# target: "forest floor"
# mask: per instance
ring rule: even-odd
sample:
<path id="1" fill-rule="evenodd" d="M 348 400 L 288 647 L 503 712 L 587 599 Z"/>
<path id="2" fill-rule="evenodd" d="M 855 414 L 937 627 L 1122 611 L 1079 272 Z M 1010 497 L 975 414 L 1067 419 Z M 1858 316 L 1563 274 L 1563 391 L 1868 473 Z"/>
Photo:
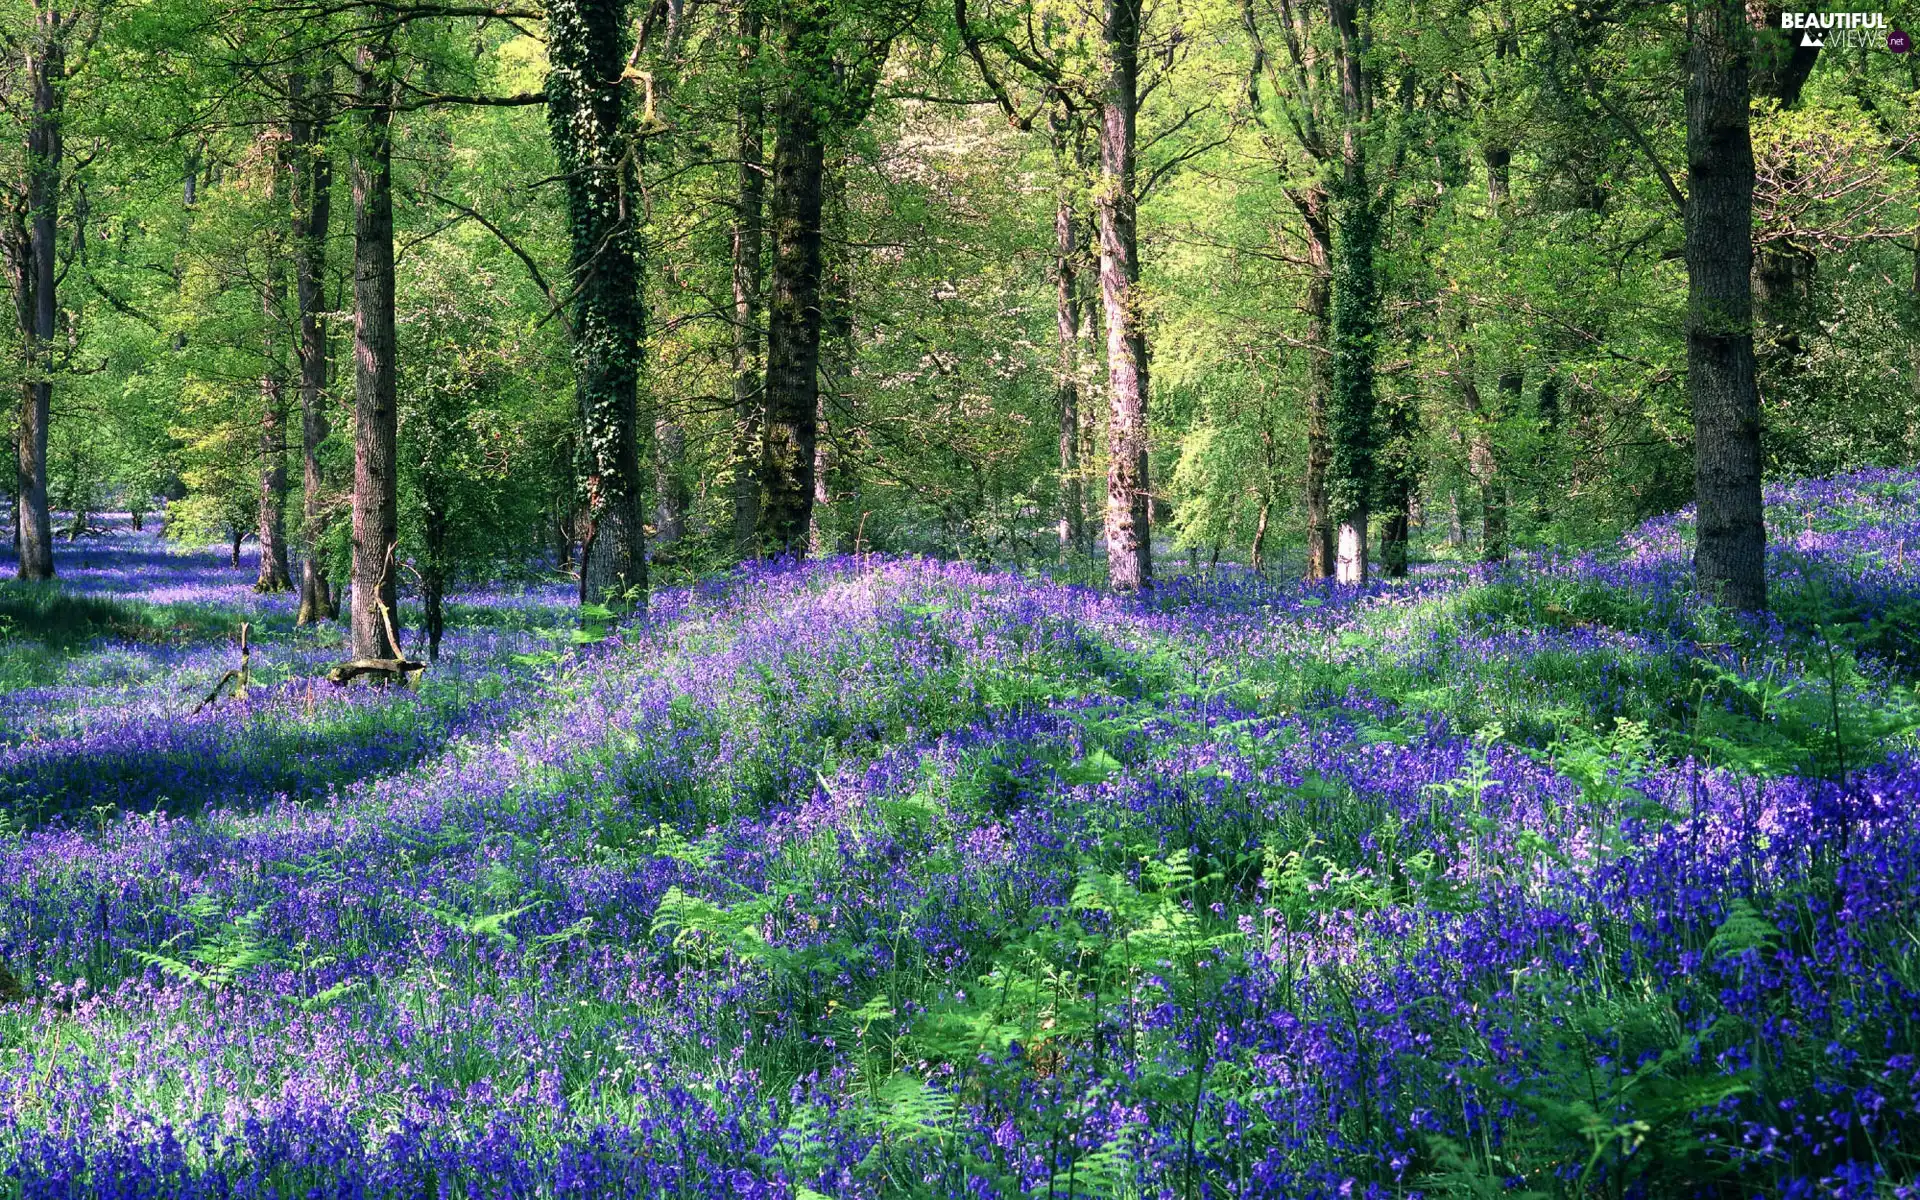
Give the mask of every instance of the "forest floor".
<path id="1" fill-rule="evenodd" d="M 1771 487 L 1773 613 L 1737 620 L 1691 595 L 1685 514 L 1653 522 L 1601 553 L 1436 570 L 1356 592 L 1235 572 L 1166 583 L 1143 602 L 969 565 L 882 558 L 759 570 L 656 594 L 647 621 L 578 645 L 563 585 L 462 594 L 440 659 L 413 691 L 314 682 L 342 654 L 338 629 L 295 630 L 290 597 L 257 597 L 218 551 L 183 552 L 127 530 L 58 550 L 59 586 L 0 585 L 0 1192 L 30 1196 L 1482 1196 L 1509 1189 L 1552 1195 L 1911 1195 L 1920 1165 L 1920 922 L 1920 474 L 1880 472 Z M 247 694 L 195 709 L 237 657 L 238 624 L 255 627 Z"/>

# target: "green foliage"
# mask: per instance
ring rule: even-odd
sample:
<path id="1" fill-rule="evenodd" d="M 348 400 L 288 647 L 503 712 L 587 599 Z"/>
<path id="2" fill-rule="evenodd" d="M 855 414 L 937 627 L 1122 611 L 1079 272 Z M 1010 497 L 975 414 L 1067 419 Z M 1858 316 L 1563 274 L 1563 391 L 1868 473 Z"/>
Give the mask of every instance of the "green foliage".
<path id="1" fill-rule="evenodd" d="M 213 893 L 199 893 L 179 911 L 191 928 L 162 944 L 158 950 L 132 950 L 133 957 L 179 980 L 215 991 L 231 986 L 250 969 L 277 961 L 280 954 L 262 930 L 267 908 L 257 907 L 236 917 L 226 917 Z M 167 952 L 183 941 L 191 941 L 182 958 Z"/>
<path id="2" fill-rule="evenodd" d="M 1378 206 L 1361 159 L 1353 164 L 1337 186 L 1331 322 L 1331 387 L 1328 403 L 1329 438 L 1333 452 L 1327 482 L 1329 503 L 1336 522 L 1365 512 L 1375 481 L 1375 455 L 1380 432 L 1375 428 L 1375 382 L 1381 300 L 1375 258 L 1379 235 Z"/>

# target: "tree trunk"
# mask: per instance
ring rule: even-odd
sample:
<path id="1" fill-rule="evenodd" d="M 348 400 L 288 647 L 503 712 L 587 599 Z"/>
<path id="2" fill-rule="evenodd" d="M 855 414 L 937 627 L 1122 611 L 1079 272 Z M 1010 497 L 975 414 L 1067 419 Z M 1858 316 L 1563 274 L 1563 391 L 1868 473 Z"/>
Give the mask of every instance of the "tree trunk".
<path id="1" fill-rule="evenodd" d="M 255 590 L 263 594 L 291 590 L 285 534 L 285 507 L 289 488 L 286 465 L 288 406 L 280 337 L 286 293 L 285 277 L 277 261 L 270 269 L 269 280 L 262 293 L 262 311 L 265 322 L 263 345 L 265 364 L 261 378 L 260 487 L 257 535 L 261 551 Z"/>
<path id="2" fill-rule="evenodd" d="M 1751 211 L 1755 169 L 1750 137 L 1748 39 L 1742 6 L 1734 0 L 1703 0 L 1693 15 L 1686 100 L 1689 197 L 1686 215 L 1686 258 L 1689 276 L 1688 337 L 1688 388 L 1694 423 L 1697 523 L 1696 574 L 1701 591 L 1736 610 L 1764 609 L 1766 597 L 1760 406 L 1753 347 Z"/>
<path id="3" fill-rule="evenodd" d="M 1270 497 L 1264 494 L 1260 498 L 1255 531 L 1250 552 L 1250 567 L 1256 573 L 1260 573 L 1264 567 L 1264 548 L 1268 530 L 1270 510 Z"/>
<path id="4" fill-rule="evenodd" d="M 692 498 L 682 475 L 685 456 L 685 432 L 671 417 L 663 416 L 656 420 L 654 430 L 655 499 L 655 531 L 657 544 L 666 545 L 680 540 L 686 532 L 687 516 Z"/>
<path id="5" fill-rule="evenodd" d="M 788 80 L 778 104 L 770 208 L 773 254 L 765 387 L 765 432 L 760 525 L 761 549 L 768 554 L 804 557 L 808 548 L 813 505 L 821 330 L 822 236 L 824 153 L 817 87 L 826 58 L 821 12 L 812 0 L 800 0 L 786 12 L 783 31 Z"/>
<path id="6" fill-rule="evenodd" d="M 1818 334 L 1814 321 L 1813 291 L 1818 261 L 1812 250 L 1783 238 L 1755 249 L 1752 277 L 1756 330 L 1756 380 L 1770 388 L 1802 371 L 1806 364 L 1808 334 Z M 1821 46 L 1800 46 L 1797 39 L 1782 36 L 1779 30 L 1779 3 L 1748 3 L 1745 14 L 1754 32 L 1749 77 L 1751 97 L 1774 99 L 1783 112 L 1796 107 L 1804 84 L 1819 55 Z M 1792 184 L 1795 167 L 1791 158 L 1783 166 L 1782 186 Z"/>
<path id="7" fill-rule="evenodd" d="M 241 552 L 246 530 L 235 526 L 230 531 L 230 566 L 234 569 L 239 569 L 241 565 Z"/>
<path id="8" fill-rule="evenodd" d="M 1136 221 L 1135 166 L 1141 0 L 1106 0 L 1102 32 L 1108 69 L 1103 100 L 1099 205 L 1102 297 L 1106 318 L 1109 391 L 1108 488 L 1105 517 L 1109 582 L 1118 591 L 1138 590 L 1152 585 L 1150 493 L 1148 470 L 1147 400 L 1149 393 L 1147 346 L 1137 289 L 1139 274 Z"/>
<path id="9" fill-rule="evenodd" d="M 19 246 L 8 258 L 21 258 L 13 270 L 25 365 L 21 409 L 17 425 L 17 523 L 19 546 L 17 573 L 21 579 L 44 580 L 54 577 L 51 518 L 47 496 L 47 449 L 57 311 L 56 251 L 58 206 L 63 158 L 62 114 L 65 53 L 58 13 L 42 6 L 34 13 L 38 28 L 26 54 L 32 105 L 25 148 L 26 212 Z"/>
<path id="10" fill-rule="evenodd" d="M 1405 578 L 1409 569 L 1411 527 L 1418 483 L 1418 396 L 1397 393 L 1385 403 L 1384 442 L 1378 469 L 1378 490 L 1382 509 L 1381 532 L 1381 562 L 1383 574 L 1391 578 Z"/>
<path id="11" fill-rule="evenodd" d="M 1404 578 L 1408 575 L 1410 531 L 1410 516 L 1403 492 L 1399 504 L 1388 503 L 1382 523 L 1381 538 L 1382 574 L 1389 578 Z"/>
<path id="12" fill-rule="evenodd" d="M 737 200 L 732 232 L 732 276 L 734 307 L 731 366 L 734 430 L 730 461 L 734 546 L 740 558 L 751 557 L 755 551 L 761 486 L 760 471 L 763 438 L 762 339 L 760 328 L 762 279 L 762 229 L 764 194 L 763 153 L 764 96 L 754 76 L 760 54 L 762 23 L 757 6 L 749 0 L 741 4 L 740 25 L 742 88 L 739 118 Z"/>
<path id="13" fill-rule="evenodd" d="M 1332 230 L 1327 189 L 1316 183 L 1303 192 L 1297 202 L 1306 226 L 1310 272 L 1303 303 L 1308 321 L 1309 358 L 1306 403 L 1307 431 L 1306 496 L 1307 578 L 1314 581 L 1333 576 L 1335 560 L 1334 533 L 1327 488 L 1332 455 L 1328 408 L 1332 388 L 1331 353 Z"/>
<path id="14" fill-rule="evenodd" d="M 1342 187 L 1338 250 L 1330 326 L 1332 350 L 1329 420 L 1332 445 L 1328 490 L 1331 515 L 1338 528 L 1337 582 L 1352 585 L 1365 585 L 1369 574 L 1368 529 L 1375 470 L 1375 397 L 1374 360 L 1378 305 L 1378 285 L 1372 262 L 1378 223 L 1363 168 L 1356 164 Z"/>
<path id="15" fill-rule="evenodd" d="M 1364 586 L 1370 577 L 1368 529 L 1369 513 L 1364 506 L 1350 511 L 1338 526 L 1336 582 L 1344 585 Z"/>
<path id="16" fill-rule="evenodd" d="M 354 656 L 359 659 L 389 659 L 401 656 L 386 631 L 389 618 L 397 636 L 397 437 L 395 299 L 391 156 L 391 48 L 384 44 L 361 47 L 356 60 L 356 104 L 360 115 L 351 166 L 355 224 L 354 315 L 355 334 L 354 487 L 352 511 L 352 596 L 350 616 Z"/>
<path id="17" fill-rule="evenodd" d="M 831 465 L 831 445 L 828 435 L 829 414 L 826 389 L 822 388 L 816 398 L 816 433 L 813 466 L 813 501 L 810 512 L 808 539 L 808 554 L 818 557 L 830 553 L 826 533 L 821 524 L 822 518 L 828 511 L 832 501 L 828 476 Z M 828 356 L 823 352 L 823 360 Z"/>
<path id="18" fill-rule="evenodd" d="M 429 661 L 437 661 L 445 626 L 445 598 L 448 573 L 450 535 L 447 498 L 442 494 L 434 494 L 423 505 L 423 537 L 425 553 L 421 578 L 421 595 L 424 625 L 428 640 Z"/>
<path id="19" fill-rule="evenodd" d="M 839 453 L 839 443 L 829 436 L 830 424 L 850 411 L 855 353 L 853 325 L 854 285 L 847 183 L 847 159 L 843 156 L 827 169 L 824 177 L 822 318 L 819 395 L 817 405 L 814 494 L 810 541 L 813 554 L 849 553 L 856 530 L 853 523 L 842 519 L 837 530 L 830 529 L 835 488 L 844 488 L 847 471 Z M 834 543 L 829 545 L 828 533 L 837 533 Z"/>
<path id="20" fill-rule="evenodd" d="M 1510 197 L 1510 173 L 1511 151 L 1508 147 L 1498 144 L 1487 144 L 1482 147 L 1482 156 L 1487 175 L 1488 198 L 1490 213 L 1497 219 L 1504 220 Z"/>
<path id="21" fill-rule="evenodd" d="M 1068 556 L 1084 539 L 1085 511 L 1079 458 L 1080 394 L 1078 353 L 1081 334 L 1080 295 L 1077 280 L 1083 240 L 1074 203 L 1073 178 L 1065 144 L 1064 118 L 1055 124 L 1054 149 L 1058 177 L 1054 226 L 1057 348 L 1056 353 L 1056 384 L 1061 511 L 1057 529 L 1062 559 Z"/>
<path id="22" fill-rule="evenodd" d="M 561 0 L 550 8 L 549 124 L 554 147 L 566 180 L 575 304 L 573 363 L 581 423 L 581 454 L 586 516 L 580 585 L 581 604 L 645 604 L 646 572 L 637 408 L 645 318 L 642 293 L 637 156 L 628 140 L 626 90 L 623 84 L 631 38 L 625 0 Z"/>
<path id="23" fill-rule="evenodd" d="M 1100 292 L 1098 217 L 1090 216 L 1077 222 L 1077 261 L 1082 265 L 1075 281 L 1076 307 L 1080 316 L 1079 343 L 1075 353 L 1075 361 L 1082 364 L 1099 363 L 1103 357 L 1105 341 L 1104 312 Z M 1100 411 L 1105 402 L 1101 375 L 1089 374 L 1081 377 L 1082 392 L 1077 414 L 1077 462 L 1082 468 L 1080 553 L 1091 562 L 1095 556 L 1096 540 L 1103 535 L 1103 523 L 1091 511 L 1091 489 L 1085 478 L 1086 465 L 1097 459 Z M 1076 160 L 1083 178 L 1093 178 L 1098 159 L 1097 138 L 1076 147 Z"/>
<path id="24" fill-rule="evenodd" d="M 331 113 L 332 74 L 323 71 L 310 94 L 305 75 L 296 73 L 289 79 L 291 240 L 293 244 L 296 301 L 299 314 L 299 398 L 302 426 L 302 562 L 297 623 L 304 625 L 336 615 L 337 609 L 319 545 L 325 530 L 325 480 L 318 453 L 329 433 L 324 394 L 328 365 L 327 332 L 323 317 L 327 234 L 331 216 L 332 165 L 326 149 Z"/>
<path id="25" fill-rule="evenodd" d="M 1499 470 L 1492 429 L 1487 426 L 1488 419 L 1495 425 L 1518 411 L 1524 380 L 1522 369 L 1511 360 L 1497 378 L 1498 407 L 1487 419 L 1477 414 L 1475 453 L 1483 456 L 1485 469 L 1481 490 L 1483 523 L 1482 558 L 1487 563 L 1504 562 L 1509 552 L 1509 491 L 1505 474 Z M 1511 150 L 1507 145 L 1495 143 L 1483 147 L 1482 155 L 1488 174 L 1489 215 L 1500 224 L 1499 243 L 1501 254 L 1506 253 L 1511 225 L 1510 176 Z"/>
<path id="26" fill-rule="evenodd" d="M 1507 520 L 1505 484 L 1492 431 L 1499 415 L 1489 410 L 1478 388 L 1476 356 L 1470 341 L 1471 327 L 1462 313 L 1455 327 L 1462 344 L 1456 355 L 1456 364 L 1452 372 L 1466 412 L 1468 427 L 1468 469 L 1475 483 L 1481 504 L 1482 522 L 1481 559 L 1487 562 L 1504 561 L 1507 555 L 1506 534 Z M 1501 382 L 1503 397 L 1508 383 L 1508 376 L 1503 376 Z"/>
<path id="27" fill-rule="evenodd" d="M 1332 443 L 1329 483 L 1330 511 L 1339 531 L 1336 579 L 1343 584 L 1364 585 L 1369 577 L 1368 539 L 1369 507 L 1374 480 L 1374 364 L 1379 302 L 1374 253 L 1378 238 L 1378 216 L 1367 178 L 1363 139 L 1367 102 L 1355 0 L 1330 0 L 1329 12 L 1339 40 L 1338 62 L 1341 88 L 1343 173 L 1338 196 L 1338 237 L 1330 329 L 1332 350 L 1329 421 Z"/>
<path id="28" fill-rule="evenodd" d="M 1909 301 L 1916 309 L 1920 309 L 1920 229 L 1915 230 L 1911 249 L 1912 259 L 1909 289 Z M 1909 458 L 1920 457 L 1920 423 L 1910 415 L 1906 436 L 1906 453 Z M 1910 348 L 1912 376 L 1912 394 L 1920 399 L 1920 344 Z"/>
<path id="29" fill-rule="evenodd" d="M 1504 562 L 1510 553 L 1509 519 L 1511 499 L 1506 473 L 1495 471 L 1483 491 L 1483 560 L 1490 563 Z M 1496 422 L 1503 421 L 1518 411 L 1524 387 L 1524 375 L 1519 369 L 1510 367 L 1499 375 L 1497 382 L 1498 406 L 1493 418 Z"/>

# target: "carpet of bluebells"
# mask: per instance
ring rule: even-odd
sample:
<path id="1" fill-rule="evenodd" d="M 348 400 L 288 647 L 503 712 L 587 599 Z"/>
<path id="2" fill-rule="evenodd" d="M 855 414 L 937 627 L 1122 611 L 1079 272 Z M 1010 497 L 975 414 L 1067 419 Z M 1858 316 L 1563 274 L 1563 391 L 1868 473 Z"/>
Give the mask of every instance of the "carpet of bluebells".
<path id="1" fill-rule="evenodd" d="M 342 652 L 337 628 L 295 629 L 290 598 L 254 596 L 251 571 L 123 529 L 59 549 L 60 589 L 0 587 L 0 1196 L 583 1197 L 1920 1196 L 1920 557 L 1920 474 L 1879 471 L 1770 489 L 1772 613 L 1736 619 L 1690 592 L 1688 513 L 1650 523 L 1600 554 L 1542 556 L 1497 569 L 1440 565 L 1358 592 L 1221 570 L 1126 599 L 1006 570 L 882 557 L 753 570 L 655 594 L 646 620 L 577 635 L 561 584 L 461 594 L 440 661 L 410 690 L 312 682 Z M 198 707 L 237 653 L 238 623 L 255 627 L 246 694 Z"/>

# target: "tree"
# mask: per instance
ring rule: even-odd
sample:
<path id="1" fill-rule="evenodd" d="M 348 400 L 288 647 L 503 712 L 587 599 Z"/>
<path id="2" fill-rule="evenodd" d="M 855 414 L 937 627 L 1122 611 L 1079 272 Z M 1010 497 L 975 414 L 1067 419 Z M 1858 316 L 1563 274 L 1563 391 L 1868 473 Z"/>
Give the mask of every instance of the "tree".
<path id="1" fill-rule="evenodd" d="M 15 111 L 24 110 L 25 138 L 22 173 L 0 227 L 0 242 L 14 298 L 20 349 L 20 404 L 16 427 L 16 535 L 19 552 L 17 571 L 22 579 L 46 580 L 53 577 L 52 524 L 47 501 L 47 446 L 58 332 L 58 230 L 65 145 L 63 128 L 70 42 L 86 20 L 98 31 L 98 16 L 79 3 L 65 10 L 52 0 L 34 0 L 27 13 L 30 26 L 17 41 L 28 95 Z"/>
<path id="2" fill-rule="evenodd" d="M 823 183 L 826 132 L 822 118 L 832 73 L 827 10 L 820 0 L 797 0 L 785 9 L 781 23 L 784 84 L 776 103 L 769 222 L 773 248 L 765 384 L 764 452 L 759 523 L 764 552 L 801 557 L 808 550 L 815 482 L 821 307 Z"/>
<path id="3" fill-rule="evenodd" d="M 355 62 L 355 119 L 351 171 L 354 208 L 354 482 L 352 512 L 352 596 L 350 614 L 353 653 L 356 660 L 398 659 L 397 548 L 398 538 L 395 283 L 392 169 L 393 51 L 389 34 L 377 36 L 359 48 Z"/>
<path id="4" fill-rule="evenodd" d="M 1126 592 L 1152 586 L 1151 507 L 1147 433 L 1148 365 L 1144 314 L 1141 307 L 1137 223 L 1138 186 L 1135 179 L 1142 7 L 1141 0 L 1106 0 L 1101 34 L 1108 73 L 1101 111 L 1100 180 L 1096 196 L 1099 227 L 1101 293 L 1107 336 L 1108 398 L 1108 486 L 1104 521 L 1110 586 Z"/>
<path id="5" fill-rule="evenodd" d="M 1690 11 L 1686 98 L 1688 178 L 1686 220 L 1688 392 L 1693 416 L 1697 527 L 1696 570 L 1701 591 L 1741 611 L 1765 607 L 1765 531 L 1761 492 L 1760 400 L 1755 374 L 1752 293 L 1752 208 L 1755 172 L 1750 130 L 1750 46 L 1752 35 L 1738 0 L 1700 0 Z"/>
<path id="6" fill-rule="evenodd" d="M 327 484 L 319 452 L 329 433 L 325 404 L 328 352 L 323 293 L 327 262 L 326 242 L 331 216 L 332 162 L 327 145 L 332 113 L 332 71 L 309 74 L 297 70 L 288 74 L 288 186 L 296 302 L 299 324 L 297 349 L 301 439 L 303 551 L 297 623 L 306 624 L 338 615 L 338 602 L 331 589 L 321 548 L 327 512 Z"/>
<path id="7" fill-rule="evenodd" d="M 1360 55 L 1359 13 L 1351 0 L 1327 0 L 1325 22 L 1314 22 L 1308 5 L 1280 0 L 1273 17 L 1285 56 L 1268 54 L 1261 21 L 1249 0 L 1242 6 L 1242 21 L 1254 48 L 1248 88 L 1255 117 L 1267 124 L 1258 86 L 1264 76 L 1289 136 L 1271 139 L 1287 197 L 1301 222 L 1308 275 L 1301 305 L 1307 318 L 1306 350 L 1308 357 L 1305 494 L 1308 578 L 1363 578 L 1366 564 L 1365 510 L 1372 485 L 1372 345 L 1370 327 L 1374 305 L 1371 240 L 1379 229 L 1365 180 L 1363 125 L 1372 99 Z M 1340 299 L 1338 276 L 1369 294 Z M 1294 150 L 1307 161 L 1303 177 L 1295 174 Z M 1345 314 L 1344 359 L 1341 350 L 1340 312 Z"/>
<path id="8" fill-rule="evenodd" d="M 730 266 L 733 312 L 730 352 L 730 378 L 734 425 L 729 452 L 731 515 L 735 553 L 744 558 L 752 556 L 757 538 L 764 416 L 763 335 L 761 327 L 761 295 L 764 276 L 762 234 L 765 185 L 763 155 L 765 104 L 760 77 L 763 21 L 755 0 L 740 0 L 738 16 L 739 76 L 737 151 L 738 161 L 730 242 Z"/>
<path id="9" fill-rule="evenodd" d="M 540 377 L 525 351 L 518 326 L 505 306 L 463 306 L 461 290 L 480 283 L 490 295 L 509 294 L 468 246 L 437 246 L 409 273 L 413 285 L 401 309 L 401 542 L 419 588 L 429 661 L 437 661 L 445 631 L 448 594 L 458 577 L 491 570 L 523 548 L 524 531 L 534 524 L 545 499 L 537 472 L 528 469 L 541 453 L 535 410 L 527 396 L 540 391 Z"/>
<path id="10" fill-rule="evenodd" d="M 1380 301 L 1374 256 L 1379 237 L 1379 207 L 1368 180 L 1366 134 L 1372 99 L 1362 59 L 1358 6 L 1351 0 L 1328 0 L 1336 40 L 1342 128 L 1342 176 L 1335 194 L 1337 233 L 1330 334 L 1331 366 L 1329 421 L 1333 453 L 1329 469 L 1329 509 L 1338 531 L 1336 575 L 1340 583 L 1364 585 L 1369 573 L 1369 506 L 1374 480 L 1375 361 Z"/>
<path id="11" fill-rule="evenodd" d="M 287 383 L 281 337 L 285 321 L 286 284 L 283 261 L 277 253 L 261 293 L 264 336 L 262 349 L 264 365 L 260 383 L 261 417 L 259 429 L 260 488 L 257 536 L 261 550 L 255 591 L 263 593 L 281 592 L 291 588 L 285 529 L 285 510 L 288 492 L 286 432 L 289 410 L 286 394 Z"/>
<path id="12" fill-rule="evenodd" d="M 1330 332 L 1331 384 L 1329 423 L 1333 453 L 1329 468 L 1329 510 L 1338 530 L 1336 578 L 1343 584 L 1365 585 L 1369 574 L 1369 514 L 1375 471 L 1375 366 L 1379 297 L 1374 258 L 1379 226 L 1378 208 L 1368 183 L 1363 160 L 1356 150 L 1353 165 L 1335 198 L 1338 223 Z"/>
<path id="13" fill-rule="evenodd" d="M 824 306 L 823 222 L 827 143 L 859 126 L 872 106 L 879 77 L 893 40 L 911 14 L 876 12 L 814 0 L 795 0 L 781 11 L 780 84 L 774 110 L 775 143 L 768 199 L 768 229 L 771 241 L 761 498 L 758 517 L 760 549 L 765 554 L 804 557 L 810 545 L 814 504 Z"/>
<path id="14" fill-rule="evenodd" d="M 585 533 L 580 581 L 581 604 L 644 602 L 646 571 L 637 407 L 645 317 L 640 287 L 642 250 L 637 222 L 640 201 L 623 74 L 631 46 L 625 0 L 562 0 L 549 11 L 549 123 L 554 149 L 565 179 L 573 288 L 573 357 L 576 397 L 581 420 L 580 473 L 585 491 Z"/>
<path id="15" fill-rule="evenodd" d="M 1080 455 L 1082 413 L 1081 346 L 1085 317 L 1080 275 L 1087 264 L 1088 228 L 1077 202 L 1083 188 L 1080 181 L 1089 166 L 1084 121 L 1079 109 L 1061 98 L 1050 115 L 1050 138 L 1056 186 L 1053 258 L 1060 509 L 1058 532 L 1062 557 L 1076 550 L 1090 553 Z"/>
<path id="16" fill-rule="evenodd" d="M 1103 0 L 1097 19 L 1098 68 L 1092 78 L 1082 78 L 1071 65 L 1073 53 L 1053 44 L 1056 38 L 1071 47 L 1074 37 L 1060 37 L 1054 21 L 1024 21 L 1024 46 L 1008 33 L 971 20 L 965 0 L 956 0 L 954 14 L 963 43 L 998 105 L 1017 128 L 1031 129 L 1033 117 L 1024 114 L 986 52 L 989 46 L 1042 89 L 1040 105 L 1052 110 L 1054 159 L 1063 180 L 1053 213 L 1055 310 L 1060 357 L 1057 363 L 1061 471 L 1066 502 L 1072 503 L 1079 458 L 1069 428 L 1078 424 L 1078 386 L 1067 391 L 1067 371 L 1080 324 L 1075 308 L 1071 267 L 1073 234 L 1072 189 L 1065 187 L 1067 133 L 1082 110 L 1098 114 L 1098 177 L 1092 196 L 1098 239 L 1100 306 L 1106 341 L 1107 441 L 1107 493 L 1104 518 L 1109 584 L 1120 591 L 1138 590 L 1152 586 L 1152 494 L 1148 451 L 1149 351 L 1139 252 L 1138 211 L 1150 192 L 1177 167 L 1219 145 L 1222 139 L 1205 140 L 1172 154 L 1147 172 L 1140 171 L 1140 116 L 1147 97 L 1166 80 L 1187 40 L 1177 21 L 1166 35 L 1148 41 L 1142 0 Z M 1187 125 L 1210 107 L 1203 102 L 1175 120 L 1173 129 Z M 1142 74 L 1143 55 L 1162 63 L 1160 73 Z M 1063 527 L 1071 536 L 1070 519 L 1063 516 Z"/>

